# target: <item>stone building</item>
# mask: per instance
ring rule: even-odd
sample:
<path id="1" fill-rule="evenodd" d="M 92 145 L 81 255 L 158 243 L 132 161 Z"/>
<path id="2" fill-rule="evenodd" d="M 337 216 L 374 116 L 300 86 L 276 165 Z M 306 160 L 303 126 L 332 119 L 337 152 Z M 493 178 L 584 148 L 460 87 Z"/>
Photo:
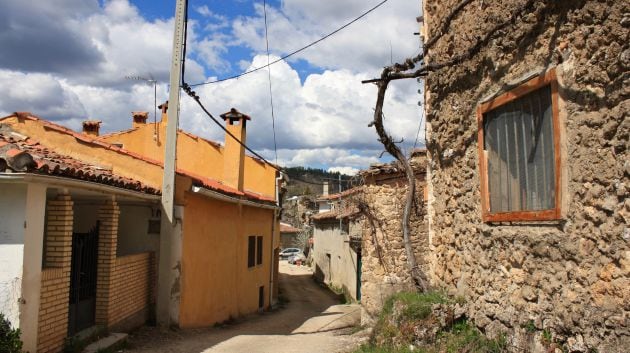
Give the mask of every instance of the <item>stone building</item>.
<path id="1" fill-rule="evenodd" d="M 628 161 L 630 52 L 629 42 L 630 4 L 624 1 L 548 1 L 518 0 L 470 2 L 458 8 L 459 0 L 424 0 L 424 37 L 428 40 L 442 36 L 427 50 L 425 64 L 436 69 L 429 72 L 425 81 L 427 132 L 431 263 L 432 283 L 466 299 L 469 318 L 489 335 L 506 334 L 512 351 L 542 352 L 557 344 L 572 352 L 626 352 L 630 344 L 630 200 L 628 196 L 630 165 Z"/>
<path id="2" fill-rule="evenodd" d="M 362 229 L 362 258 L 361 281 L 362 324 L 372 323 L 376 319 L 386 299 L 396 292 L 414 290 L 414 285 L 410 276 L 407 264 L 407 257 L 402 239 L 401 223 L 407 187 L 404 171 L 398 166 L 397 162 L 386 164 L 373 165 L 367 170 L 359 172 L 364 181 L 361 191 L 355 195 L 353 201 L 360 212 L 357 217 Z M 423 273 L 427 274 L 429 254 L 425 206 L 417 207 L 424 204 L 426 151 L 422 150 L 413 151 L 411 162 L 416 176 L 416 203 L 410 220 L 411 238 L 417 262 Z"/>
<path id="3" fill-rule="evenodd" d="M 319 212 L 311 217 L 313 229 L 313 238 L 311 255 L 315 279 L 343 292 L 348 300 L 361 300 L 361 281 L 362 257 L 360 240 L 362 227 L 361 222 L 356 219 L 356 210 L 352 202 L 355 195 L 362 190 L 354 188 L 340 193 L 322 195 L 317 200 L 319 207 Z"/>

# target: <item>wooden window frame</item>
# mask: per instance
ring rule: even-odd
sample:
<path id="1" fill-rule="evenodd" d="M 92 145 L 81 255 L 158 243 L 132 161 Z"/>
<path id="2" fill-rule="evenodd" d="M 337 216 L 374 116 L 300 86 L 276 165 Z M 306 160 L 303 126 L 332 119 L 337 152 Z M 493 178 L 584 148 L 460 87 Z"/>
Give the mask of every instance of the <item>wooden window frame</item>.
<path id="1" fill-rule="evenodd" d="M 555 68 L 550 70 L 487 102 L 480 104 L 477 109 L 478 135 L 478 145 L 481 191 L 482 218 L 484 222 L 551 221 L 561 219 L 561 169 L 562 165 L 561 158 L 560 128 L 558 102 L 558 86 Z M 546 86 L 550 86 L 551 92 L 551 100 L 553 135 L 555 177 L 555 205 L 553 209 L 530 211 L 490 212 L 490 198 L 488 184 L 488 157 L 484 147 L 484 114 Z"/>

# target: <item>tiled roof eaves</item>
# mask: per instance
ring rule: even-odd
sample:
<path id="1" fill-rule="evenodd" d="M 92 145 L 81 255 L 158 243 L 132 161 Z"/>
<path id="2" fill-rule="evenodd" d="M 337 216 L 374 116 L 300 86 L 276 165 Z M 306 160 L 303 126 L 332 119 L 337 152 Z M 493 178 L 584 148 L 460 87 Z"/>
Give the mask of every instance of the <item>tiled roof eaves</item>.
<path id="1" fill-rule="evenodd" d="M 269 203 L 275 203 L 275 199 L 262 195 L 248 191 L 240 191 L 237 189 L 230 186 L 224 184 L 219 181 L 210 178 L 204 177 L 178 168 L 177 173 L 184 176 L 190 177 L 194 183 L 198 184 L 203 187 L 231 196 L 243 197 L 250 200 L 258 202 Z"/>
<path id="2" fill-rule="evenodd" d="M 27 174 L 59 177 L 97 183 L 148 194 L 160 194 L 159 190 L 137 180 L 114 174 L 111 169 L 92 164 L 64 155 L 59 154 L 36 141 L 21 135 L 5 128 L 0 134 L 0 168 L 3 173 L 6 169 L 10 172 L 21 172 Z"/>
<path id="3" fill-rule="evenodd" d="M 351 195 L 359 191 L 361 189 L 357 187 L 351 189 L 343 191 L 344 192 L 323 196 L 317 197 L 317 201 L 335 200 L 341 198 Z"/>
<path id="4" fill-rule="evenodd" d="M 124 149 L 109 143 L 72 130 L 57 124 L 45 120 L 35 116 L 28 112 L 15 112 L 14 115 L 21 119 L 26 119 L 34 121 L 38 121 L 44 126 L 52 130 L 70 135 L 74 137 L 78 140 L 89 144 L 93 144 L 143 161 L 163 168 L 163 163 L 159 161 L 151 159 L 137 153 L 130 151 Z M 219 181 L 198 175 L 182 169 L 177 169 L 177 173 L 181 175 L 190 177 L 205 187 L 217 191 L 238 196 L 245 196 L 249 199 L 266 202 L 275 202 L 275 199 L 249 192 L 242 192 L 236 189 L 223 184 Z"/>

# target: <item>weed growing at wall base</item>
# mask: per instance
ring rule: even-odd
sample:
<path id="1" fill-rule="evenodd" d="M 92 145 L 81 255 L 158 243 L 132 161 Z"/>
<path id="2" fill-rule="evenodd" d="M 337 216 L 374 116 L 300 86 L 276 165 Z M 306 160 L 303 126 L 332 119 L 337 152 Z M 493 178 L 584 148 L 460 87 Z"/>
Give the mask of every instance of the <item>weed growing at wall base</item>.
<path id="1" fill-rule="evenodd" d="M 23 344 L 20 339 L 20 330 L 12 328 L 11 323 L 6 319 L 2 313 L 0 313 L 0 352 L 5 353 L 18 353 L 22 352 L 22 346 Z"/>
<path id="2" fill-rule="evenodd" d="M 412 352 L 427 353 L 458 352 L 499 353 L 505 351 L 507 344 L 505 338 L 488 339 L 473 325 L 467 322 L 464 316 L 455 317 L 453 309 L 460 303 L 450 299 L 441 292 L 416 293 L 402 292 L 394 295 L 386 301 L 374 330 L 369 344 L 361 346 L 355 353 L 403 353 Z"/>

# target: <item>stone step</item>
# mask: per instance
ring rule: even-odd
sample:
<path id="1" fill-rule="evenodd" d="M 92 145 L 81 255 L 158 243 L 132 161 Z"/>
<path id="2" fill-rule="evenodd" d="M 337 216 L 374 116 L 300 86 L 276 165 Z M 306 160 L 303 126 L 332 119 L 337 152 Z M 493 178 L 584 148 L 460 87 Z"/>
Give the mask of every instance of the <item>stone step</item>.
<path id="1" fill-rule="evenodd" d="M 126 340 L 128 336 L 126 333 L 111 333 L 111 334 L 87 346 L 83 351 L 83 353 L 95 353 L 104 351 L 111 348 L 115 348 L 122 345 Z"/>

